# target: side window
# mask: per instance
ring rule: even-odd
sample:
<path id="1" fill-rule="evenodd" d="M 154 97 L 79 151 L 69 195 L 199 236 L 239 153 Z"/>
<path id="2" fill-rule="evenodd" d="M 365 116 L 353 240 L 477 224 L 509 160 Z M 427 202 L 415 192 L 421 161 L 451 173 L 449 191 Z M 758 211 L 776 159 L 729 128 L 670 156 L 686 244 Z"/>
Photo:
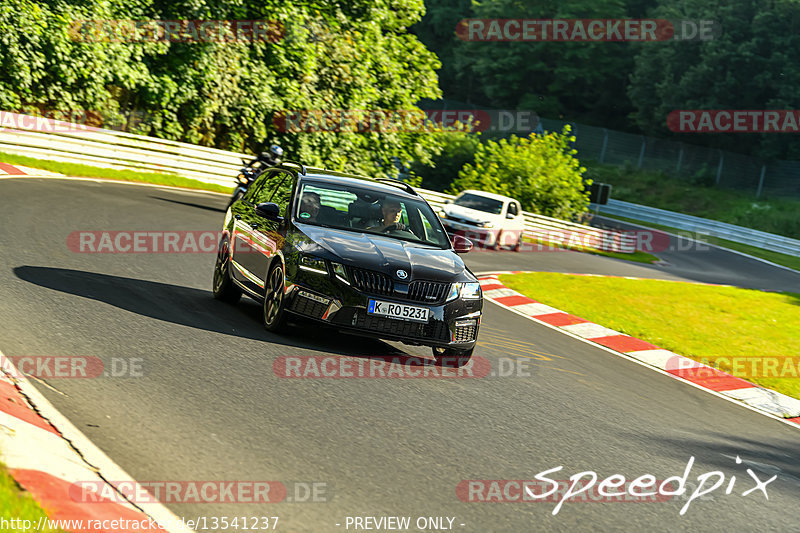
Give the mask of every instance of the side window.
<path id="1" fill-rule="evenodd" d="M 279 178 L 275 180 L 274 187 L 270 199 L 265 201 L 273 202 L 281 208 L 281 211 L 286 217 L 290 211 L 290 206 L 289 206 L 294 186 L 294 181 L 291 175 L 285 172 L 278 172 Z"/>
<path id="2" fill-rule="evenodd" d="M 508 208 L 508 213 L 512 215 L 517 216 L 518 214 L 518 208 L 516 202 L 510 202 Z"/>
<path id="3" fill-rule="evenodd" d="M 254 204 L 269 202 L 281 203 L 271 198 L 283 181 L 288 181 L 291 185 L 291 179 L 287 180 L 288 174 L 284 172 L 276 171 L 270 171 L 263 179 L 260 183 L 255 183 L 252 196 L 246 199 Z"/>

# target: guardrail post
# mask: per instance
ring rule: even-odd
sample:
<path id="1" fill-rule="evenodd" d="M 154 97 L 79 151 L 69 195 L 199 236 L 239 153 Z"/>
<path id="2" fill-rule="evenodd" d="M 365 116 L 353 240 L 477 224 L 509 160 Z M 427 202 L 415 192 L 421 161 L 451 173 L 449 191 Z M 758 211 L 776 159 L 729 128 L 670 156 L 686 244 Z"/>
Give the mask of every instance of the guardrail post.
<path id="1" fill-rule="evenodd" d="M 603 128 L 603 132 L 604 136 L 599 161 L 601 164 L 604 163 L 608 140 L 608 132 L 607 128 Z"/>
<path id="2" fill-rule="evenodd" d="M 756 197 L 759 200 L 762 192 L 766 169 L 766 165 L 762 165 L 762 166 Z"/>
<path id="3" fill-rule="evenodd" d="M 646 137 L 642 135 L 642 145 L 640 151 L 637 168 L 641 169 L 643 164 L 644 154 L 645 156 L 646 142 Z"/>
<path id="4" fill-rule="evenodd" d="M 717 171 L 716 180 L 716 185 L 719 185 L 721 177 L 722 169 L 723 169 L 724 155 L 722 151 L 720 149 L 720 157 Z"/>

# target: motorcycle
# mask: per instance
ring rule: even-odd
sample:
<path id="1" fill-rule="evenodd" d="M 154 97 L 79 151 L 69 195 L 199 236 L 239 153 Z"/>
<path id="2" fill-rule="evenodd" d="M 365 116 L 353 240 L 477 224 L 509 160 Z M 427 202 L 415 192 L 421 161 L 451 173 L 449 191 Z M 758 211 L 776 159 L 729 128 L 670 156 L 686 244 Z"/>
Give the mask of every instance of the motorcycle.
<path id="1" fill-rule="evenodd" d="M 279 164 L 283 153 L 283 149 L 276 145 L 272 145 L 268 152 L 263 152 L 253 160 L 249 161 L 242 159 L 243 167 L 237 176 L 237 186 L 226 208 L 230 208 L 233 204 L 244 196 L 250 186 L 265 169 Z"/>
<path id="2" fill-rule="evenodd" d="M 237 175 L 237 186 L 227 206 L 228 209 L 237 201 L 243 197 L 252 183 L 253 183 L 260 173 L 261 169 L 250 166 L 244 158 L 242 161 L 244 165 Z"/>

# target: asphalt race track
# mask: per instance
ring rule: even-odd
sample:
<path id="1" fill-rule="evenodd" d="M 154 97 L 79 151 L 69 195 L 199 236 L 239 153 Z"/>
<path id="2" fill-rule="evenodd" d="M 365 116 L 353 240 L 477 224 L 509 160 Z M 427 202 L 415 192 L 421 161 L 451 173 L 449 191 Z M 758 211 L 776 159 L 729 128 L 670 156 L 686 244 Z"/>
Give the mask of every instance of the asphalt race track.
<path id="1" fill-rule="evenodd" d="M 800 292 L 800 273 L 777 266 L 721 248 L 685 238 L 670 235 L 656 230 L 657 237 L 653 240 L 654 254 L 666 264 L 649 267 L 653 270 L 662 272 L 661 278 L 666 279 L 671 276 L 707 283 L 720 283 L 749 288 L 783 291 Z M 596 217 L 597 221 L 608 227 L 614 227 L 625 230 L 643 232 L 642 228 L 625 222 L 605 217 Z"/>
<path id="2" fill-rule="evenodd" d="M 90 254 L 73 252 L 66 245 L 69 233 L 86 230 L 219 230 L 226 200 L 223 196 L 123 184 L 31 179 L 1 179 L 0 348 L 7 356 L 40 355 L 92 356 L 102 359 L 107 369 L 137 360 L 141 376 L 39 380 L 36 387 L 97 445 L 139 481 L 279 481 L 291 489 L 285 502 L 270 504 L 223 503 L 217 504 L 167 503 L 178 516 L 279 516 L 281 531 L 345 531 L 348 516 L 452 517 L 456 531 L 727 531 L 799 530 L 795 508 L 800 494 L 800 431 L 487 303 L 477 355 L 490 361 L 495 376 L 458 379 L 289 379 L 276 376 L 272 364 L 282 356 L 328 356 L 370 361 L 374 356 L 428 354 L 424 350 L 297 326 L 281 337 L 263 330 L 259 306 L 248 299 L 233 307 L 214 301 L 209 290 L 215 254 Z M 455 488 L 464 480 L 532 480 L 537 473 L 562 465 L 554 480 L 593 470 L 602 479 L 618 473 L 630 480 L 648 473 L 662 480 L 683 475 L 690 457 L 696 458 L 688 480 L 696 484 L 698 475 L 721 470 L 726 482 L 710 495 L 692 502 L 682 517 L 685 496 L 662 502 L 568 502 L 554 515 L 555 502 L 461 502 Z M 679 279 L 692 275 L 585 254 L 477 252 L 465 256 L 473 270 L 552 270 Z M 800 283 L 800 274 L 764 272 L 757 284 Z M 766 488 L 768 501 L 760 490 L 741 496 L 755 485 L 747 467 L 761 480 L 778 475 Z M 317 502 L 297 503 L 312 482 L 320 488 Z M 731 495 L 724 494 L 731 476 L 737 476 Z"/>

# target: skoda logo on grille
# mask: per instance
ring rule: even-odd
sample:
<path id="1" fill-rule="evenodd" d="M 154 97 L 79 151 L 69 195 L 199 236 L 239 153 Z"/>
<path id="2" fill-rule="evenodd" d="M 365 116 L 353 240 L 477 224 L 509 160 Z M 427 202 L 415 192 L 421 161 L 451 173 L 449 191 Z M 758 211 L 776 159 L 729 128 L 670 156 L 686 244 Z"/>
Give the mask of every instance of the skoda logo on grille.
<path id="1" fill-rule="evenodd" d="M 396 271 L 396 274 L 399 279 L 404 280 L 408 278 L 408 273 L 404 270 L 400 269 Z"/>

